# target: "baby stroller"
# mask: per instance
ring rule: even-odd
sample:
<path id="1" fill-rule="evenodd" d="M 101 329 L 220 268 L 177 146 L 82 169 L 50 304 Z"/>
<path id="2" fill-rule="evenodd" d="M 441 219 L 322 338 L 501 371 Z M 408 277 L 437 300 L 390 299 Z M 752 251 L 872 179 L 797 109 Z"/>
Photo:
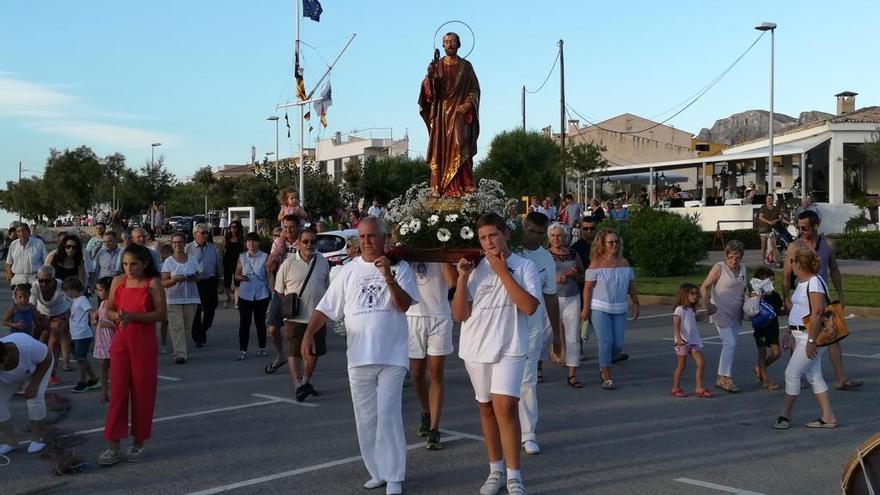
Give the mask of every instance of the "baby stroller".
<path id="1" fill-rule="evenodd" d="M 784 264 L 784 259 L 785 253 L 788 247 L 794 240 L 794 238 L 785 225 L 780 221 L 774 223 L 770 233 L 773 244 L 768 247 L 768 250 L 775 246 L 776 251 L 775 255 L 777 267 L 782 268 Z"/>

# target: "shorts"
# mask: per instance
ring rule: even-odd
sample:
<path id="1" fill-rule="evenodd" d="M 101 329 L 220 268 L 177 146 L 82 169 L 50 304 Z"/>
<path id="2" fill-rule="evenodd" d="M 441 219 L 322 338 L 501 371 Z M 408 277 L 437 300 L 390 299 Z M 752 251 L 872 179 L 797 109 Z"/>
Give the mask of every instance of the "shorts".
<path id="1" fill-rule="evenodd" d="M 481 363 L 469 361 L 463 361 L 475 392 L 475 398 L 478 402 L 485 403 L 491 402 L 491 394 L 502 395 L 519 398 L 526 362 L 526 356 L 502 356 L 500 361 L 493 363 Z"/>
<path id="2" fill-rule="evenodd" d="M 88 354 L 93 340 L 90 336 L 89 338 L 79 339 L 72 339 L 73 357 L 75 361 L 80 362 L 88 360 Z"/>
<path id="3" fill-rule="evenodd" d="M 282 305 L 283 297 L 273 293 L 267 314 L 267 325 L 273 327 L 280 328 L 284 326 L 284 322 L 282 316 Z"/>
<path id="4" fill-rule="evenodd" d="M 284 331 L 285 337 L 288 343 L 290 357 L 302 358 L 301 351 L 302 341 L 307 327 L 307 323 L 302 323 L 287 321 L 284 325 Z M 326 343 L 326 326 L 323 327 L 314 334 L 314 346 L 313 351 L 315 356 L 321 356 L 325 355 L 327 350 Z"/>
<path id="5" fill-rule="evenodd" d="M 408 328 L 408 353 L 410 359 L 424 359 L 428 356 L 445 356 L 454 352 L 452 335 L 453 323 L 451 318 L 423 316 L 407 316 Z"/>
<path id="6" fill-rule="evenodd" d="M 764 327 L 759 329 L 755 329 L 754 335 L 757 347 L 769 347 L 773 345 L 779 346 L 779 326 L 775 319 L 771 323 Z"/>
<path id="7" fill-rule="evenodd" d="M 686 356 L 691 353 L 695 351 L 699 351 L 703 348 L 703 344 L 687 344 L 680 346 L 675 346 L 675 351 L 678 356 Z"/>

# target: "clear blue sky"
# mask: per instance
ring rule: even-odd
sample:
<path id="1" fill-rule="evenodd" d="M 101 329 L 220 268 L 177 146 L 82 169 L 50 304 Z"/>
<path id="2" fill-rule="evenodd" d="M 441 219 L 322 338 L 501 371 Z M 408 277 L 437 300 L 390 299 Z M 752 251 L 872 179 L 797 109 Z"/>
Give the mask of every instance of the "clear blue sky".
<path id="1" fill-rule="evenodd" d="M 554 2 L 522 1 L 486 2 L 450 0 L 442 3 L 402 0 L 375 2 L 322 0 L 324 11 L 320 24 L 303 18 L 303 40 L 319 49 L 303 48 L 309 90 L 351 32 L 358 36 L 331 75 L 334 104 L 328 113 L 329 127 L 306 138 L 308 147 L 318 136 L 370 127 L 391 127 L 396 137 L 408 131 L 414 155 L 425 152 L 427 137 L 416 106 L 419 84 L 433 51 L 432 34 L 443 21 L 460 18 L 472 26 L 478 38 L 471 59 L 482 85 L 480 153 L 496 133 L 520 125 L 520 87 L 537 88 L 555 59 L 557 39 L 565 39 L 566 100 L 583 115 L 599 120 L 627 112 L 650 118 L 692 95 L 717 75 L 756 38 L 755 23 L 776 21 L 776 111 L 796 116 L 802 110 L 835 111 L 833 94 L 845 90 L 858 91 L 857 106 L 880 104 L 876 47 L 880 45 L 880 8 L 872 2 L 782 1 L 708 2 L 704 1 Z M 247 162 L 253 144 L 260 155 L 274 150 L 274 126 L 265 120 L 276 104 L 289 98 L 295 24 L 295 0 L 254 1 L 206 0 L 135 2 L 97 0 L 86 2 L 6 2 L 0 20 L 0 181 L 15 180 L 19 159 L 27 169 L 42 170 L 50 149 L 89 145 L 101 156 L 117 151 L 126 155 L 130 166 L 140 166 L 150 158 L 150 143 L 159 141 L 168 166 L 181 179 L 202 166 Z M 734 112 L 768 107 L 770 39 L 767 35 L 723 81 L 670 124 L 693 133 Z M 528 97 L 527 125 L 535 130 L 559 122 L 558 72 L 540 93 Z M 300 143 L 286 139 L 282 126 L 281 156 L 293 154 Z M 465 30 L 456 27 L 467 49 L 472 40 Z"/>

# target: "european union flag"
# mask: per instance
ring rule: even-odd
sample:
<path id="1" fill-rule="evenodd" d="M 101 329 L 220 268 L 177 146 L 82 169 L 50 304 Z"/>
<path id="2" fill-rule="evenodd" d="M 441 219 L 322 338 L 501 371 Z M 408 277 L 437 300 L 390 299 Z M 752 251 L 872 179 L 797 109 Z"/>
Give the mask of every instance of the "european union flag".
<path id="1" fill-rule="evenodd" d="M 318 0 L 302 0 L 303 8 L 303 16 L 315 21 L 318 22 L 320 21 L 320 16 L 323 11 L 321 4 Z"/>

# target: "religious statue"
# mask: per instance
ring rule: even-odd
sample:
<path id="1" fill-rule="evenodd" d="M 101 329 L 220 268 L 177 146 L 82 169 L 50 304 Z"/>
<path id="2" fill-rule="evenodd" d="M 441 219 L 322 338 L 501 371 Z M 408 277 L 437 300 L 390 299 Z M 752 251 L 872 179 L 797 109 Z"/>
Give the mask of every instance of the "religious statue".
<path id="1" fill-rule="evenodd" d="M 475 190 L 472 177 L 473 158 L 477 151 L 477 140 L 479 133 L 479 106 L 480 90 L 477 78 L 471 64 L 457 54 L 461 44 L 458 34 L 451 32 L 443 36 L 443 47 L 446 55 L 440 60 L 439 51 L 435 49 L 434 60 L 428 67 L 427 74 L 422 83 L 419 99 L 420 114 L 426 123 L 429 133 L 427 160 L 431 171 L 430 184 L 433 196 L 457 197 Z"/>

